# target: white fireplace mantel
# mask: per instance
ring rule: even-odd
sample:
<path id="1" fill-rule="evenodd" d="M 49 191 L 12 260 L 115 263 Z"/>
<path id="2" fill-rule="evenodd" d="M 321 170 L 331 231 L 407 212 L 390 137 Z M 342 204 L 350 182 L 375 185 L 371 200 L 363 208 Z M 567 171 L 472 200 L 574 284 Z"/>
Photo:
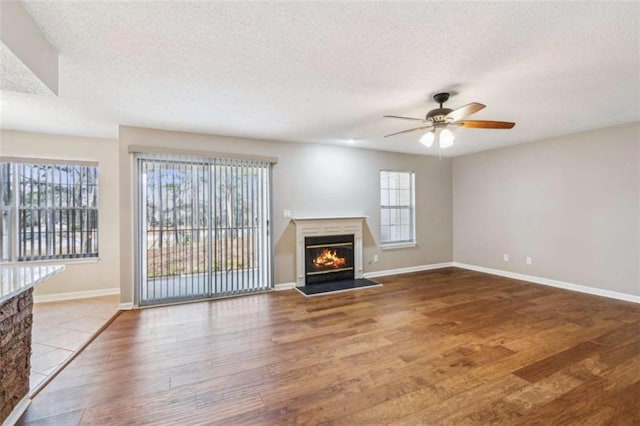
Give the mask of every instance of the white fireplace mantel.
<path id="1" fill-rule="evenodd" d="M 354 234 L 354 248 L 355 278 L 364 278 L 363 261 L 363 223 L 367 216 L 342 216 L 340 217 L 298 217 L 292 218 L 296 229 L 296 284 L 298 287 L 305 286 L 305 237 L 312 236 L 320 236 L 350 234 Z"/>
<path id="2" fill-rule="evenodd" d="M 367 219 L 370 216 L 333 216 L 329 217 L 323 216 L 319 216 L 315 217 L 292 217 L 292 221 L 296 222 L 313 221 L 329 221 L 333 222 L 337 221 L 353 219 L 357 219 L 362 221 Z"/>

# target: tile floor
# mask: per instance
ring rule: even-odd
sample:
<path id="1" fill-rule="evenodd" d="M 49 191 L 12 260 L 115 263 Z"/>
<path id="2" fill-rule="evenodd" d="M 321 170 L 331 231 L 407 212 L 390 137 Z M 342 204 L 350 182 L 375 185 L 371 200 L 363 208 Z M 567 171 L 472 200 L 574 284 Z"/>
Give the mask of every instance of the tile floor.
<path id="1" fill-rule="evenodd" d="M 119 295 L 55 302 L 39 303 L 34 304 L 33 319 L 31 365 L 30 387 L 32 391 L 88 340 L 118 309 Z"/>

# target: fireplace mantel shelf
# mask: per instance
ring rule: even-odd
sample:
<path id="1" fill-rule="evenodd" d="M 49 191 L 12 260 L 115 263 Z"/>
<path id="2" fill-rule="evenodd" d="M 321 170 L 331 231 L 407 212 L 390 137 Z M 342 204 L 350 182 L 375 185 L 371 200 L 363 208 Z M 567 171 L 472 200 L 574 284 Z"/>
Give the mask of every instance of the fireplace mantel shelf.
<path id="1" fill-rule="evenodd" d="M 290 219 L 295 222 L 307 221 L 330 220 L 340 220 L 359 219 L 366 220 L 370 216 L 324 216 L 324 217 L 321 216 L 317 217 L 294 217 Z"/>

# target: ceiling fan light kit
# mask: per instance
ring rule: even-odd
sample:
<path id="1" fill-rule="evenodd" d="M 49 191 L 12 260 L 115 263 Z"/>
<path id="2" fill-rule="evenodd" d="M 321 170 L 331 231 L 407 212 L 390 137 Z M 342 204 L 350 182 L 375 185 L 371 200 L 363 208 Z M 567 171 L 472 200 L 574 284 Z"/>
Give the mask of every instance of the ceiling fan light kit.
<path id="1" fill-rule="evenodd" d="M 439 144 L 441 149 L 447 148 L 453 145 L 454 140 L 454 136 L 452 132 L 447 128 L 443 128 L 440 132 Z"/>
<path id="2" fill-rule="evenodd" d="M 433 131 L 428 131 L 421 137 L 419 141 L 428 148 L 430 148 L 433 144 L 435 139 L 435 135 Z"/>
<path id="3" fill-rule="evenodd" d="M 452 125 L 470 128 L 493 129 L 510 129 L 514 127 L 515 123 L 510 122 L 475 120 L 462 120 L 465 118 L 485 108 L 485 105 L 475 102 L 466 105 L 454 110 L 448 108 L 444 108 L 443 105 L 449 98 L 449 92 L 438 93 L 433 96 L 434 101 L 438 103 L 439 107 L 432 110 L 427 113 L 424 119 L 409 117 L 390 115 L 385 115 L 384 118 L 391 118 L 416 121 L 422 122 L 422 126 L 386 135 L 385 138 L 396 135 L 423 130 L 427 132 L 421 137 L 419 141 L 428 148 L 432 147 L 434 143 L 441 149 L 447 148 L 453 145 L 455 137 L 453 133 L 447 126 Z"/>

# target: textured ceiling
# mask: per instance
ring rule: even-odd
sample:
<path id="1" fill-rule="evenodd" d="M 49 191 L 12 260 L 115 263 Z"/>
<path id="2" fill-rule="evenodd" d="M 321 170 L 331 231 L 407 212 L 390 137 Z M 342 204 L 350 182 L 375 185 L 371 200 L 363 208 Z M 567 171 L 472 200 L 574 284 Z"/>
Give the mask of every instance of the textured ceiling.
<path id="1" fill-rule="evenodd" d="M 10 91 L 49 96 L 53 94 L 49 88 L 4 44 L 0 41 L 0 91 Z"/>
<path id="2" fill-rule="evenodd" d="M 509 131 L 456 129 L 456 144 L 442 155 L 456 155 L 632 121 L 640 120 L 640 5 L 635 2 L 410 2 L 107 2 L 25 1 L 25 5 L 60 56 L 60 85 L 58 98 L 2 90 L 2 128 L 116 138 L 120 124 L 289 141 L 344 144 L 353 137 L 356 146 L 404 152 L 435 154 L 418 143 L 419 132 L 384 140 L 383 135 L 411 127 L 411 123 L 380 118 L 385 114 L 421 116 L 435 106 L 430 95 L 446 89 L 455 93 L 446 106 L 454 108 L 476 100 L 488 106 L 472 118 L 516 121 L 516 127 Z"/>

